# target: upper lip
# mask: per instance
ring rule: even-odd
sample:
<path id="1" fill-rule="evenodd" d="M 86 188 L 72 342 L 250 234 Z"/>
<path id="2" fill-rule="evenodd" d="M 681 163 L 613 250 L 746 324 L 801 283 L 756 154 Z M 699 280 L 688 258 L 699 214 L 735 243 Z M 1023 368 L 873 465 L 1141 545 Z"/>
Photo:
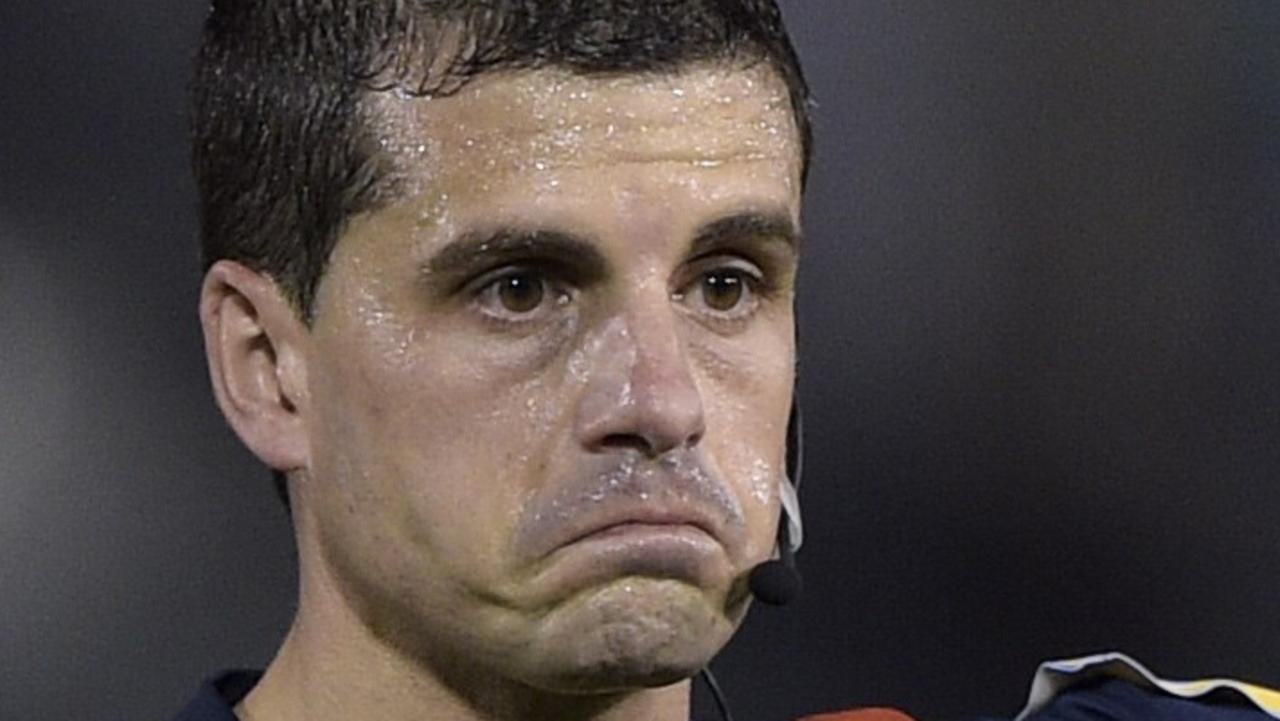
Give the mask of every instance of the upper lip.
<path id="1" fill-rule="evenodd" d="M 728 551 L 740 546 L 744 529 L 742 510 L 728 486 L 693 455 L 673 456 L 654 462 L 629 456 L 605 457 L 595 459 L 559 485 L 535 496 L 525 510 L 514 539 L 521 555 L 530 558 L 542 558 L 565 546 L 619 524 L 686 525 L 702 530 Z"/>
<path id="2" fill-rule="evenodd" d="M 610 528 L 625 524 L 668 525 L 686 525 L 696 527 L 723 544 L 722 531 L 723 525 L 716 516 L 700 506 L 688 504 L 676 505 L 664 505 L 630 499 L 620 499 L 618 503 L 609 504 L 595 513 L 585 515 L 581 520 L 568 524 L 555 536 L 553 550 L 573 543 Z"/>

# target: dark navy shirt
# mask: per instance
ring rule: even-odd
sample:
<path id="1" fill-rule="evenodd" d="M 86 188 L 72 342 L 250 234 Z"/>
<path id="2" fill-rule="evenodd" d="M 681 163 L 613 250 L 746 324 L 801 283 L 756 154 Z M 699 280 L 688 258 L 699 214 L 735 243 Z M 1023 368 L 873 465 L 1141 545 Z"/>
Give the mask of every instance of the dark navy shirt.
<path id="1" fill-rule="evenodd" d="M 1272 717 L 1256 707 L 1237 701 L 1237 697 L 1230 695 L 1210 695 L 1194 700 L 1163 694 L 1116 679 L 1100 679 L 1097 681 L 1070 688 L 1061 693 L 1048 708 L 1029 717 L 1028 721 L 1138 721 L 1145 719 L 1164 721 L 1273 721 Z"/>
<path id="2" fill-rule="evenodd" d="M 204 682 L 194 697 L 178 715 L 174 721 L 239 721 L 233 711 L 234 706 L 244 698 L 262 676 L 262 672 L 241 670 L 225 672 Z"/>
<path id="3" fill-rule="evenodd" d="M 1210 697 L 1194 701 L 1161 694 L 1120 680 L 1106 679 L 1073 687 L 1063 692 L 1045 709 L 1031 716 L 1028 721 L 1273 721 L 1270 716 L 1251 706 L 1233 703 L 1234 699 Z M 261 672 L 245 671 L 231 671 L 210 679 L 202 685 L 196 695 L 174 721 L 238 721 L 232 709 L 248 693 L 261 677 Z M 988 718 L 976 721 L 1003 721 Z"/>

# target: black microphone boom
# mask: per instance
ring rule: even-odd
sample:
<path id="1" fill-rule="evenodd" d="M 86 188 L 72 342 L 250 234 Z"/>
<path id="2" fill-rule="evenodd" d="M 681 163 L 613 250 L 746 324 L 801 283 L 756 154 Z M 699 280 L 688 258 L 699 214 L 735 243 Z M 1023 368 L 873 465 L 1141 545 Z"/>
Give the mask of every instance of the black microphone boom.
<path id="1" fill-rule="evenodd" d="M 785 605 L 793 600 L 800 594 L 803 585 L 801 577 L 795 565 L 794 552 L 791 547 L 787 520 L 785 510 L 780 521 L 777 541 L 780 558 L 760 563 L 751 570 L 748 579 L 749 589 L 756 599 L 767 604 L 777 606 Z"/>

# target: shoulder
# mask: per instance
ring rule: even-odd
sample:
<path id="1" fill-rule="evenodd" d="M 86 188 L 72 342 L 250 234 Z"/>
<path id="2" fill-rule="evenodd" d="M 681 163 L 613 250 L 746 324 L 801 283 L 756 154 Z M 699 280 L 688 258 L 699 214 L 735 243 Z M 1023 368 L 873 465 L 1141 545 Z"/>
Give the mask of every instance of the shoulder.
<path id="1" fill-rule="evenodd" d="M 1267 721 L 1280 718 L 1280 692 L 1233 679 L 1217 678 L 1188 681 L 1174 681 L 1159 677 L 1137 661 L 1122 653 L 1111 652 L 1080 658 L 1046 662 L 1040 666 L 1034 678 L 1026 707 L 1015 721 L 1117 721 L 1157 719 L 1164 721 Z"/>
<path id="2" fill-rule="evenodd" d="M 1066 690 L 1056 697 L 1044 708 L 1026 717 L 1024 721 L 1150 721 L 1156 719 L 1163 721 L 1265 721 L 1273 718 L 1255 706 L 1239 703 L 1225 696 L 1215 697 L 1184 698 L 1141 686 L 1127 680 L 1115 678 L 1093 680 Z"/>
<path id="3" fill-rule="evenodd" d="M 199 688 L 181 712 L 175 717 L 173 721 L 238 721 L 233 710 L 235 705 L 248 693 L 261 677 L 262 672 L 256 671 L 237 670 L 224 672 L 208 679 Z"/>

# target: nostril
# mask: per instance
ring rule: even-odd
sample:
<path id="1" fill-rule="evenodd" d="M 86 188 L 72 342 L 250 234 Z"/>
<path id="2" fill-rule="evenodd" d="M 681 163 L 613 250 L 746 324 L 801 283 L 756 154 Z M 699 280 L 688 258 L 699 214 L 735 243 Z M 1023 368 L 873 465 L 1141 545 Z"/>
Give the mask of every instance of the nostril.
<path id="1" fill-rule="evenodd" d="M 601 450 L 612 450 L 617 451 L 626 450 L 635 451 L 649 457 L 654 456 L 657 451 L 647 439 L 640 435 L 619 433 L 605 436 L 599 444 Z"/>
<path id="2" fill-rule="evenodd" d="M 598 444 L 599 450 L 626 451 L 633 451 L 649 458 L 655 458 L 676 449 L 679 445 L 688 448 L 696 447 L 704 434 L 700 431 L 680 441 L 659 436 L 649 437 L 643 434 L 627 433 L 617 433 L 604 436 Z"/>

